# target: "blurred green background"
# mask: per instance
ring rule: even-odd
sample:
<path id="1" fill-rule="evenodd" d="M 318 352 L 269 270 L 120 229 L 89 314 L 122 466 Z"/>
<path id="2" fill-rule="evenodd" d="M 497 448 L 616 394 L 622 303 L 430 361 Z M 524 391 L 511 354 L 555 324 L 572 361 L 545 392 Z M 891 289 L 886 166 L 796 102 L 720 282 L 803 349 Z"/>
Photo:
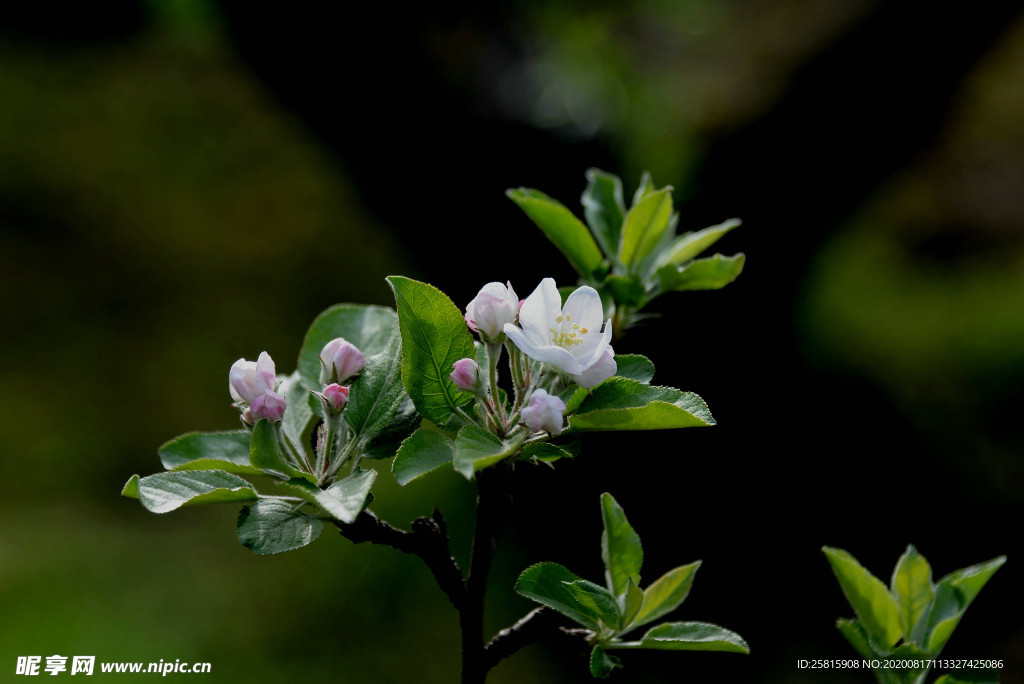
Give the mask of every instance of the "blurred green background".
<path id="1" fill-rule="evenodd" d="M 418 158 L 396 141 L 340 123 L 335 136 L 360 140 L 377 165 L 372 175 L 267 75 L 230 4 L 179 0 L 118 6 L 106 16 L 19 14 L 0 30 L 0 413 L 5 420 L 0 514 L 0 680 L 9 681 L 17 655 L 96 655 L 100 661 L 209 661 L 212 681 L 452 682 L 458 667 L 456 615 L 418 560 L 385 548 L 358 547 L 328 531 L 310 548 L 276 557 L 256 557 L 235 540 L 233 507 L 204 507 L 158 517 L 116 494 L 131 474 L 157 471 L 156 447 L 178 433 L 236 427 L 225 384 L 233 360 L 269 351 L 283 373 L 292 369 L 305 328 L 320 310 L 339 300 L 391 304 L 383 277 L 396 272 L 448 285 L 460 278 L 445 265 L 459 259 L 458 244 L 423 253 L 422 240 L 473 227 L 487 239 L 489 217 L 439 199 L 434 208 L 411 199 L 404 187 L 425 184 L 458 196 L 460 177 L 430 178 L 430 159 Z M 1024 468 L 1024 21 L 1009 18 L 956 74 L 951 66 L 949 107 L 937 112 L 938 130 L 894 168 L 871 179 L 862 198 L 828 218 L 816 237 L 787 232 L 787 215 L 748 229 L 809 255 L 778 311 L 810 371 L 868 387 L 949 476 L 969 483 L 972 497 L 997 503 L 1006 514 L 986 534 L 1018 544 Z M 508 127 L 554 158 L 564 150 L 572 171 L 559 198 L 571 206 L 587 164 L 604 165 L 633 183 L 643 168 L 676 187 L 677 205 L 700 193 L 706 161 L 719 144 L 771 117 L 802 70 L 886 9 L 870 0 L 635 1 L 619 3 L 528 3 L 504 6 L 498 15 L 415 14 L 415 46 L 422 64 L 473 119 Z M 439 504 L 449 520 L 456 556 L 465 558 L 474 492 L 455 472 L 435 474 L 400 490 L 383 465 L 373 510 L 399 525 Z M 495 563 L 487 622 L 490 633 L 517 619 L 531 604 L 506 590 L 531 557 L 527 533 L 511 530 Z M 535 645 L 498 667 L 489 682 L 584 681 L 583 662 Z M 1022 621 L 998 610 L 1009 575 L 981 595 L 1000 624 L 995 651 L 1011 663 L 1003 682 L 1024 682 Z M 372 68 L 372 53 L 312 87 L 340 94 L 328 117 L 380 107 L 351 85 L 352 72 Z M 841 681 L 794 670 L 795 651 L 759 652 L 758 681 Z M 829 645 L 835 656 L 850 655 L 831 627 L 834 611 L 790 641 Z M 508 178 L 478 166 L 498 203 L 508 184 L 543 185 L 544 171 Z M 462 306 L 483 281 L 477 264 L 452 295 Z M 616 676 L 622 681 L 682 681 L 632 667 Z M 414 98 L 397 116 L 416 119 L 435 104 Z M 419 224 L 395 219 L 394 204 L 421 207 Z M 959 629 L 983 631 L 980 620 L 974 607 Z M 544 255 L 562 281 L 572 277 L 556 256 Z M 511 203 L 504 221 L 528 230 Z M 341 44 L 364 27 L 339 24 Z M 705 393 L 712 391 L 669 376 L 660 380 Z M 597 541 L 585 536 L 587 551 L 597 563 Z M 947 570 L 984 559 L 959 556 Z M 872 571 L 884 578 L 896 555 Z M 417 87 L 396 77 L 389 90 Z M 318 22 L 313 8 L 295 21 Z M 740 231 L 728 246 L 747 248 Z"/>

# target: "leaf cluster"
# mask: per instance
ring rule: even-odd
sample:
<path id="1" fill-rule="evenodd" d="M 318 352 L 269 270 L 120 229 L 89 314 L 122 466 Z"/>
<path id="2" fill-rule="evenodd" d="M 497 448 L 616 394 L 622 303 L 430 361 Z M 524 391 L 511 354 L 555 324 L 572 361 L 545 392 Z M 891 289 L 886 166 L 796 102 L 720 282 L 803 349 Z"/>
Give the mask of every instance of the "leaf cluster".
<path id="1" fill-rule="evenodd" d="M 697 257 L 741 222 L 736 218 L 699 231 L 677 235 L 679 215 L 673 208 L 672 186 L 657 189 L 648 173 L 644 173 L 629 208 L 625 206 L 621 178 L 593 167 L 586 172 L 588 184 L 581 198 L 586 224 L 575 216 L 569 208 L 538 190 L 527 188 L 509 189 L 506 193 L 566 257 L 580 276 L 580 283 L 593 286 L 601 295 L 608 316 L 613 317 L 615 334 L 619 335 L 643 318 L 638 312 L 651 301 L 667 291 L 719 290 L 737 278 L 743 269 L 746 257 L 742 252 L 729 257 L 717 253 L 709 257 Z M 563 289 L 563 299 L 571 291 Z"/>
<path id="2" fill-rule="evenodd" d="M 749 646 L 738 634 L 713 624 L 702 622 L 667 622 L 651 627 L 637 640 L 627 641 L 622 638 L 634 630 L 658 620 L 677 609 L 688 596 L 700 561 L 678 567 L 668 572 L 643 590 L 639 588 L 643 554 L 640 538 L 626 518 L 622 508 L 609 493 L 603 493 L 600 501 L 604 529 L 601 540 L 601 554 L 605 569 L 605 586 L 580 578 L 563 566 L 552 562 L 539 563 L 528 568 L 518 578 L 515 588 L 518 593 L 558 612 L 591 632 L 587 642 L 591 644 L 590 669 L 595 678 L 605 678 L 616 668 L 622 666 L 621 660 L 608 651 L 634 649 L 719 651 L 749 653 Z"/>
<path id="3" fill-rule="evenodd" d="M 165 513 L 187 505 L 218 503 L 244 503 L 237 522 L 237 535 L 242 544 L 259 554 L 274 554 L 303 547 L 319 537 L 325 518 L 351 524 L 372 499 L 371 491 L 378 471 L 359 467 L 360 458 L 387 458 L 394 455 L 401 443 L 421 422 L 403 386 L 401 338 L 397 313 L 386 307 L 345 304 L 329 308 L 314 320 L 301 347 L 295 373 L 278 379 L 277 388 L 288 403 L 282 421 L 276 425 L 263 418 L 249 429 L 180 435 L 157 450 L 166 471 L 145 477 L 132 476 L 121 493 L 138 500 L 151 512 Z M 325 458 L 323 411 L 312 390 L 319 389 L 320 349 L 334 337 L 344 337 L 362 350 L 368 361 L 350 388 L 349 401 L 339 421 L 340 433 L 331 445 L 333 460 Z M 262 493 L 243 476 L 266 475 L 281 494 Z M 341 474 L 340 467 L 349 464 L 349 473 Z M 313 434 L 318 436 L 318 448 L 313 448 Z"/>
<path id="4" fill-rule="evenodd" d="M 822 548 L 844 593 L 857 615 L 857 619 L 839 619 L 836 626 L 859 654 L 868 659 L 925 660 L 937 658 L 969 606 L 986 583 L 1006 561 L 1005 556 L 955 571 L 934 582 L 930 564 L 911 544 L 898 561 L 888 587 L 865 568 L 846 550 L 829 547 Z M 927 676 L 928 667 L 901 669 L 874 669 L 879 684 L 922 684 Z M 955 676 L 945 676 L 941 681 L 956 682 Z"/>

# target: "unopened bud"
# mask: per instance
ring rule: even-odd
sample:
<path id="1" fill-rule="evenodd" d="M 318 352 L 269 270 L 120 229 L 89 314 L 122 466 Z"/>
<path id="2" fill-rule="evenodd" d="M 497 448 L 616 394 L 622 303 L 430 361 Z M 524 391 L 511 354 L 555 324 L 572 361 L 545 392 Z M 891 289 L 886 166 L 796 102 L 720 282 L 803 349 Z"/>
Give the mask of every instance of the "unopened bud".
<path id="1" fill-rule="evenodd" d="M 266 417 L 271 423 L 281 421 L 284 415 L 286 407 L 286 399 L 272 390 L 268 390 L 254 400 L 249 408 L 252 421 L 255 422 Z"/>
<path id="2" fill-rule="evenodd" d="M 324 388 L 322 395 L 327 411 L 333 414 L 340 413 L 348 402 L 349 398 L 349 388 L 335 383 L 333 383 Z"/>
<path id="3" fill-rule="evenodd" d="M 562 431 L 563 417 L 566 407 L 564 403 L 558 396 L 549 395 L 544 389 L 536 389 L 531 396 L 528 406 L 522 410 L 522 418 L 529 429 L 534 432 L 546 431 L 556 437 Z"/>
<path id="4" fill-rule="evenodd" d="M 362 352 L 354 345 L 340 337 L 332 340 L 326 344 L 320 354 L 321 364 L 321 374 L 320 378 L 321 384 L 342 383 L 354 375 L 358 374 L 365 364 L 365 358 Z"/>
<path id="5" fill-rule="evenodd" d="M 269 354 L 264 351 L 259 356 L 256 362 L 248 361 L 243 358 L 238 359 L 232 366 L 229 372 L 229 390 L 232 397 L 237 404 L 252 404 L 260 395 L 269 390 L 273 390 L 275 386 L 276 374 L 275 364 Z"/>
<path id="6" fill-rule="evenodd" d="M 498 282 L 492 282 L 484 286 L 466 308 L 465 319 L 471 330 L 478 333 L 487 341 L 498 343 L 504 340 L 504 326 L 515 321 L 519 306 L 519 300 L 510 283 L 503 285 Z"/>
<path id="7" fill-rule="evenodd" d="M 453 364 L 453 372 L 450 377 L 454 384 L 460 389 L 467 391 L 475 392 L 479 390 L 480 379 L 479 370 L 479 366 L 475 360 L 468 358 L 464 358 L 457 361 Z"/>

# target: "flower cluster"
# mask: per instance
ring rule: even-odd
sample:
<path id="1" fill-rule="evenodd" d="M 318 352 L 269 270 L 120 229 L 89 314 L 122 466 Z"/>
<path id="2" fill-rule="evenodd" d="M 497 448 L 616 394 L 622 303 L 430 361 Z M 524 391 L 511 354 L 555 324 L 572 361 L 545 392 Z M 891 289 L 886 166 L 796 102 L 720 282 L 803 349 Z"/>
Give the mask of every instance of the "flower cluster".
<path id="1" fill-rule="evenodd" d="M 611 343 L 612 329 L 611 319 L 603 320 L 603 306 L 597 291 L 586 285 L 569 295 L 564 304 L 553 279 L 547 277 L 524 301 L 519 301 L 511 284 L 487 283 L 465 309 L 465 319 L 470 329 L 478 334 L 487 350 L 489 368 L 483 370 L 475 359 L 464 358 L 455 362 L 450 378 L 457 388 L 474 394 L 478 399 L 477 412 L 486 426 L 501 437 L 511 436 L 521 425 L 533 433 L 561 434 L 566 406 L 557 392 L 568 390 L 575 386 L 591 390 L 618 372 Z M 509 353 L 509 364 L 514 386 L 514 398 L 509 406 L 500 398 L 497 383 L 497 364 L 502 351 L 502 342 Z"/>

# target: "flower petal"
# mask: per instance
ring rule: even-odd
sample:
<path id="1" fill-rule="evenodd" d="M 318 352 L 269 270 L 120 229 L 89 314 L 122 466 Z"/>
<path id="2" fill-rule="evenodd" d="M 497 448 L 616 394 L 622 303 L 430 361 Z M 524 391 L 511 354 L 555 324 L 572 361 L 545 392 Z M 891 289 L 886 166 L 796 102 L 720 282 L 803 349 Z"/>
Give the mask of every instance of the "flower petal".
<path id="1" fill-rule="evenodd" d="M 587 286 L 582 286 L 569 295 L 561 313 L 571 317 L 571 322 L 595 332 L 599 330 L 603 316 L 603 308 L 600 296 L 594 288 Z"/>
<path id="2" fill-rule="evenodd" d="M 561 299 L 554 280 L 550 278 L 545 278 L 524 302 L 519 312 L 519 320 L 522 327 L 534 340 L 550 340 L 550 329 L 555 327 L 555 319 L 561 315 Z"/>
<path id="3" fill-rule="evenodd" d="M 599 333 L 592 330 L 584 336 L 582 344 L 572 350 L 581 368 L 588 369 L 599 361 L 604 353 L 609 347 L 612 335 L 612 326 L 610 317 L 605 324 L 603 332 Z"/>

